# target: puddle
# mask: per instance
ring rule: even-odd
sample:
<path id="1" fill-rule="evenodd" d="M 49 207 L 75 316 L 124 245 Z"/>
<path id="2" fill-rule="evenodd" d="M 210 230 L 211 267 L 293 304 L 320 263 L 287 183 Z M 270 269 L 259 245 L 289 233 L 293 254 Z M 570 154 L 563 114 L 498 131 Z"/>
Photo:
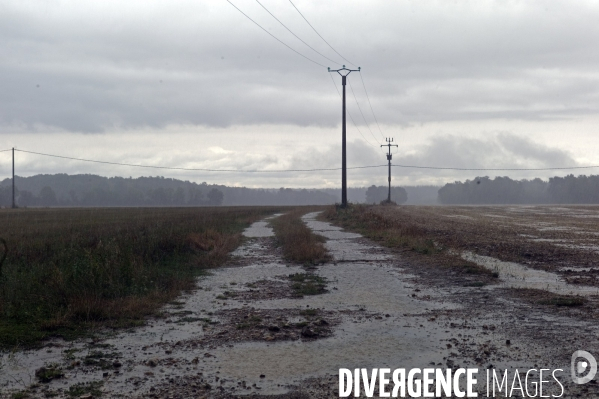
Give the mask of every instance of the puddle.
<path id="1" fill-rule="evenodd" d="M 243 236 L 250 238 L 272 237 L 274 234 L 273 230 L 269 226 L 268 220 L 277 217 L 282 214 L 275 214 L 269 217 L 268 217 L 262 221 L 259 221 L 254 223 L 243 231 Z"/>
<path id="2" fill-rule="evenodd" d="M 413 276 L 397 266 L 394 257 L 378 246 L 371 245 L 359 235 L 316 220 L 316 212 L 303 216 L 304 222 L 317 233 L 327 237 L 326 245 L 335 260 L 311 271 L 328 280 L 327 293 L 313 296 L 257 300 L 239 299 L 223 294 L 247 289 L 247 284 L 262 280 L 284 281 L 281 276 L 306 272 L 302 267 L 288 264 L 269 249 L 268 240 L 273 234 L 265 219 L 244 230 L 245 242 L 231 254 L 245 260 L 248 266 L 221 268 L 198 280 L 198 289 L 164 308 L 165 318 L 149 320 L 146 326 L 113 334 L 107 332 L 94 341 L 95 347 L 90 347 L 91 340 L 68 342 L 57 340 L 49 342 L 55 347 L 0 354 L 0 391 L 7 392 L 24 388 L 33 383 L 35 370 L 49 363 L 57 363 L 64 368 L 65 378 L 44 384 L 53 390 L 65 389 L 79 382 L 103 381 L 105 397 L 146 397 L 154 387 L 165 386 L 180 377 L 189 378 L 190 384 L 211 384 L 213 394 L 229 392 L 234 395 L 281 394 L 310 377 L 326 377 L 335 379 L 339 368 L 404 368 L 444 367 L 450 357 L 457 358 L 448 342 L 466 342 L 473 346 L 505 341 L 499 328 L 482 332 L 482 323 L 494 323 L 504 315 L 481 312 L 474 318 L 461 320 L 462 331 L 448 314 L 440 311 L 439 322 L 430 317 L 430 311 L 461 309 L 460 305 L 446 302 L 443 290 L 414 285 Z M 338 314 L 342 322 L 334 326 L 332 336 L 312 341 L 264 341 L 193 345 L 222 322 L 216 315 L 221 310 L 243 310 L 251 308 L 264 315 L 275 309 L 290 309 L 297 315 L 297 309 L 320 309 Z M 505 286 L 547 289 L 557 293 L 598 294 L 599 288 L 569 286 L 554 274 L 530 269 L 515 263 L 501 262 L 493 258 L 464 253 L 463 257 L 499 272 Z M 65 350 L 80 350 L 74 354 L 79 359 L 97 349 L 117 353 L 122 365 L 119 372 L 90 367 L 67 368 L 71 360 L 65 360 Z M 503 357 L 492 359 L 495 367 L 512 367 L 521 363 Z M 194 392 L 193 397 L 201 397 L 208 391 Z M 300 323 L 301 317 L 293 316 L 289 319 Z"/>
<path id="3" fill-rule="evenodd" d="M 493 218 L 498 218 L 511 219 L 514 217 L 502 215 L 488 214 L 483 214 L 481 215 Z"/>
<path id="4" fill-rule="evenodd" d="M 528 288 L 546 290 L 557 294 L 590 296 L 591 295 L 599 295 L 599 288 L 595 287 L 574 285 L 569 284 L 562 279 L 559 275 L 545 271 L 533 269 L 517 263 L 511 262 L 504 262 L 492 257 L 477 255 L 470 252 L 463 252 L 461 256 L 466 260 L 471 261 L 490 270 L 497 272 L 502 282 L 499 286 L 513 288 Z M 493 286 L 489 286 L 488 289 L 493 289 Z"/>
<path id="5" fill-rule="evenodd" d="M 332 226 L 328 223 L 319 221 L 315 219 L 318 212 L 305 214 L 302 218 L 307 225 L 316 233 L 325 237 L 328 239 L 325 246 L 336 262 L 348 262 L 367 261 L 367 262 L 391 260 L 393 257 L 385 253 L 382 248 L 361 243 L 355 239 L 362 238 L 361 234 L 343 231 L 339 228 Z"/>
<path id="6" fill-rule="evenodd" d="M 289 265 L 269 251 L 262 239 L 273 235 L 265 220 L 255 223 L 243 232 L 248 239 L 232 255 L 252 261 L 249 266 L 218 269 L 198 281 L 199 289 L 178 299 L 176 304 L 165 306 L 167 317 L 148 321 L 147 325 L 134 330 L 101 337 L 97 342 L 105 346 L 107 352 L 115 352 L 123 365 L 119 373 L 92 368 L 76 367 L 69 371 L 63 350 L 76 349 L 76 358 L 81 358 L 94 349 L 89 347 L 90 341 L 65 342 L 61 340 L 51 341 L 55 348 L 1 354 L 0 360 L 4 366 L 0 375 L 0 390 L 20 390 L 35 382 L 35 370 L 50 363 L 62 365 L 66 377 L 46 384 L 51 390 L 65 389 L 78 382 L 104 381 L 102 390 L 114 396 L 149 393 L 150 388 L 173 377 L 198 377 L 214 386 L 229 390 L 239 388 L 238 381 L 257 386 L 240 393 L 278 394 L 286 392 L 289 386 L 312 376 L 335 375 L 340 367 L 424 367 L 432 362 L 441 363 L 448 351 L 443 340 L 450 337 L 449 331 L 444 331 L 421 315 L 433 309 L 452 309 L 455 305 L 412 297 L 414 286 L 409 280 L 412 276 L 402 272 L 380 248 L 359 242 L 361 236 L 316 220 L 314 213 L 305 216 L 304 221 L 319 234 L 329 238 L 327 244 L 336 261 L 319 267 L 313 272 L 328 280 L 328 293 L 308 297 L 260 300 L 222 299 L 224 292 L 245 289 L 245 284 L 265 279 L 277 279 L 288 274 L 306 272 L 302 267 Z M 228 309 L 241 309 L 246 307 L 265 310 L 274 309 L 320 309 L 339 312 L 343 321 L 335 327 L 333 336 L 313 341 L 268 341 L 236 343 L 212 347 L 192 347 L 191 343 L 206 335 L 210 326 L 197 321 L 204 319 L 216 324 L 220 321 L 213 313 Z M 419 295 L 435 298 L 441 294 L 421 288 Z M 377 318 L 360 316 L 361 312 L 381 314 Z M 157 360 L 159 367 L 148 366 L 149 360 Z"/>

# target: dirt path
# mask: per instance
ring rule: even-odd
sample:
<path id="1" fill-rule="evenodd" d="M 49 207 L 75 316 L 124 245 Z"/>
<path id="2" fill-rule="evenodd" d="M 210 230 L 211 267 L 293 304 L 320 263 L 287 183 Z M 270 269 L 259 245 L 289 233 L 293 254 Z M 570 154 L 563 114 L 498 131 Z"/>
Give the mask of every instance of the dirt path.
<path id="1" fill-rule="evenodd" d="M 286 264 L 275 246 L 272 231 L 265 221 L 256 223 L 245 231 L 246 242 L 234 252 L 230 267 L 216 270 L 198 283 L 198 290 L 165 307 L 163 318 L 150 320 L 146 326 L 112 335 L 103 334 L 92 340 L 71 342 L 53 341 L 40 350 L 2 354 L 0 374 L 1 397 L 10 398 L 13 392 L 24 391 L 31 397 L 88 397 L 102 392 L 104 397 L 144 397 L 161 398 L 232 397 L 242 395 L 272 395 L 284 397 L 338 397 L 338 368 L 362 368 L 469 367 L 505 369 L 564 368 L 563 381 L 568 380 L 570 356 L 578 348 L 599 354 L 596 323 L 569 312 L 531 306 L 509 295 L 500 287 L 464 287 L 441 275 L 368 242 L 360 236 L 316 220 L 313 213 L 303 217 L 309 227 L 328 239 L 326 245 L 334 258 L 333 262 L 310 269 Z M 302 296 L 290 274 L 327 282 L 324 294 Z M 575 386 L 566 383 L 566 397 L 597 392 L 596 385 Z M 41 384 L 35 374 L 41 367 L 45 367 L 44 375 L 58 377 Z"/>

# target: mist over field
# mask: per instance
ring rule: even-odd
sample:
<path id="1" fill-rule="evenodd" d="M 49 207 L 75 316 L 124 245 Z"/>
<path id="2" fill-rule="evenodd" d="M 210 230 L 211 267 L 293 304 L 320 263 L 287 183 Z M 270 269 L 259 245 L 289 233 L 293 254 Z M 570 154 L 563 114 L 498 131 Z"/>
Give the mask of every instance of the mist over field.
<path id="1" fill-rule="evenodd" d="M 95 175 L 74 175 L 59 174 L 55 175 L 38 175 L 27 177 L 15 177 L 15 197 L 17 205 L 25 207 L 48 206 L 87 206 L 238 206 L 261 205 L 325 205 L 340 202 L 340 189 L 292 189 L 288 188 L 270 189 L 261 189 L 192 182 L 158 176 L 133 178 L 114 177 L 108 178 Z M 379 202 L 386 198 L 386 187 L 380 187 L 375 196 L 367 197 L 367 188 L 349 188 L 349 200 L 356 203 L 363 203 L 368 199 L 372 202 Z M 5 179 L 0 184 L 0 206 L 9 207 L 12 202 L 12 179 Z M 436 201 L 436 189 L 427 191 L 428 197 L 415 195 L 414 201 L 422 197 L 424 202 Z M 417 186 L 414 192 L 420 192 Z"/>
<path id="2" fill-rule="evenodd" d="M 22 207 L 135 206 L 167 206 L 171 207 L 194 206 L 328 205 L 340 202 L 341 192 L 340 188 L 308 189 L 293 189 L 289 188 L 267 189 L 228 186 L 217 184 L 197 183 L 158 176 L 134 178 L 113 177 L 109 178 L 95 175 L 75 175 L 57 174 L 15 178 L 16 185 L 15 196 L 17 205 Z M 392 186 L 392 201 L 398 204 L 413 205 L 523 204 L 599 204 L 599 176 L 569 175 L 565 177 L 553 177 L 546 181 L 541 179 L 515 180 L 508 177 L 478 177 L 460 182 L 449 183 L 442 186 Z M 376 204 L 387 199 L 387 186 L 373 186 L 366 187 L 348 187 L 348 202 Z M 0 182 L 0 206 L 9 207 L 12 203 L 12 179 L 6 179 Z"/>

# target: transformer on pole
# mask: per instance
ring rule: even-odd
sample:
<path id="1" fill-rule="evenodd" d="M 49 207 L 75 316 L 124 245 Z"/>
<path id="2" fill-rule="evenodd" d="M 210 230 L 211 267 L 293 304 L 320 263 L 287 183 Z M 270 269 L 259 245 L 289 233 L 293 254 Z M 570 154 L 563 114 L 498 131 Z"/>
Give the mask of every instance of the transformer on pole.
<path id="1" fill-rule="evenodd" d="M 391 143 L 393 142 L 393 138 L 386 138 L 386 140 L 387 144 L 383 145 L 380 146 L 382 147 L 387 146 L 388 148 L 388 153 L 386 154 L 388 162 L 388 197 L 387 202 L 391 203 L 391 162 L 392 158 L 391 149 L 392 146 L 398 147 L 398 145 L 392 144 Z"/>

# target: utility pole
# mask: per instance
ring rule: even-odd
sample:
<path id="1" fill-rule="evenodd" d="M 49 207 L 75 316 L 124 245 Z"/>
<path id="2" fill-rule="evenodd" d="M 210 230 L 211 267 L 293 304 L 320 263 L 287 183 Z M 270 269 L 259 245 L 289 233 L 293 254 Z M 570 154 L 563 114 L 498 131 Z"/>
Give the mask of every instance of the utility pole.
<path id="1" fill-rule="evenodd" d="M 15 195 L 15 158 L 14 154 L 15 150 L 13 146 L 12 151 L 12 208 L 16 208 Z"/>
<path id="2" fill-rule="evenodd" d="M 386 138 L 386 140 L 387 144 L 383 145 L 380 146 L 382 147 L 387 146 L 388 148 L 387 161 L 388 159 L 388 197 L 387 202 L 391 203 L 391 162 L 392 158 L 391 149 L 392 146 L 398 147 L 398 145 L 392 144 L 391 143 L 393 142 L 393 138 Z"/>
<path id="3" fill-rule="evenodd" d="M 342 202 L 341 206 L 345 208 L 347 205 L 347 184 L 346 161 L 346 78 L 351 72 L 356 71 L 360 71 L 360 67 L 356 70 L 347 69 L 344 64 L 342 69 L 334 70 L 328 69 L 329 72 L 337 72 L 342 78 L 343 93 L 342 98 Z"/>

